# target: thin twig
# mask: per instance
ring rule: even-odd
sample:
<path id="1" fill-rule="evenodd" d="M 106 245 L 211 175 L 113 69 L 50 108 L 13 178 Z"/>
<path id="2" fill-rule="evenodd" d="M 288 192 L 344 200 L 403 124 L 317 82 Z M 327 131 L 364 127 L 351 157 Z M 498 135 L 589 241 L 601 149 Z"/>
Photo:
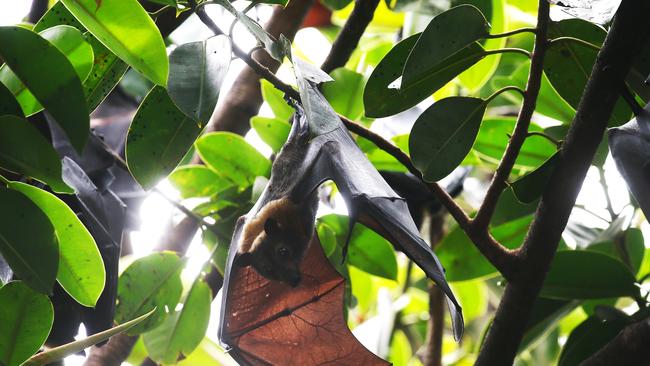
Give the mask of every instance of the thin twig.
<path id="1" fill-rule="evenodd" d="M 518 29 L 502 33 L 495 34 L 491 34 L 485 37 L 489 39 L 494 38 L 500 38 L 507 37 L 515 35 L 522 33 L 533 33 L 533 34 L 537 32 L 537 28 L 522 28 Z"/>
<path id="2" fill-rule="evenodd" d="M 594 44 L 584 40 L 578 38 L 572 37 L 559 37 L 548 41 L 549 46 L 552 46 L 561 42 L 565 42 L 567 41 L 576 43 L 590 48 L 596 51 L 600 51 L 600 46 L 598 46 Z"/>
<path id="3" fill-rule="evenodd" d="M 472 224 L 477 230 L 487 230 L 491 218 L 493 214 L 500 195 L 507 186 L 507 180 L 515 164 L 516 159 L 526 138 L 531 119 L 536 107 L 536 102 L 540 89 L 543 70 L 543 63 L 545 54 L 549 44 L 547 40 L 547 32 L 549 21 L 547 17 L 540 17 L 538 22 L 535 43 L 532 55 L 530 71 L 522 106 L 519 114 L 515 129 L 494 176 L 483 201 Z"/>

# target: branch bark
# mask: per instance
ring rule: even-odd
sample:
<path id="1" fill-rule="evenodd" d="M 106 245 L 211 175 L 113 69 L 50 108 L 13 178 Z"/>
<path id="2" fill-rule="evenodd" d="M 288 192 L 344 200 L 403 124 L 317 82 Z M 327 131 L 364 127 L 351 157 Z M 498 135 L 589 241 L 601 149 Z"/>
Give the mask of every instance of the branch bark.
<path id="1" fill-rule="evenodd" d="M 348 19 L 333 44 L 330 52 L 320 68 L 327 73 L 337 68 L 342 67 L 347 63 L 353 52 L 357 47 L 360 39 L 374 15 L 374 13 L 379 3 L 379 0 L 356 0 L 354 8 Z"/>
<path id="2" fill-rule="evenodd" d="M 522 261 L 522 269 L 508 284 L 475 365 L 509 365 L 513 362 L 534 302 L 540 290 L 573 206 L 595 152 L 602 138 L 615 103 L 619 97 L 619 87 L 624 80 L 636 55 L 649 37 L 650 30 L 645 20 L 650 11 L 650 2 L 623 0 L 602 48 L 598 56 L 569 132 L 560 152 L 559 162 L 546 188 L 527 236 L 518 254 Z"/>
<path id="3" fill-rule="evenodd" d="M 590 357 L 581 363 L 581 366 L 596 366 L 619 365 L 641 365 L 647 363 L 650 358 L 650 347 L 648 347 L 648 341 L 650 338 L 650 318 L 634 323 L 625 328 L 612 340 L 601 349 Z"/>
<path id="4" fill-rule="evenodd" d="M 549 5 L 548 0 L 540 0 L 539 5 L 535 42 L 532 55 L 529 75 L 521 109 L 511 138 L 482 203 L 473 222 L 473 226 L 478 230 L 487 230 L 491 218 L 493 214 L 500 195 L 507 186 L 507 181 L 523 144 L 526 139 L 529 126 L 536 107 L 536 101 L 539 93 L 543 71 L 543 64 L 548 42 L 547 33 L 549 21 Z"/>
<path id="5" fill-rule="evenodd" d="M 245 67 L 238 76 L 228 94 L 223 96 L 218 108 L 213 115 L 207 129 L 209 131 L 229 131 L 243 135 L 250 129 L 249 122 L 250 118 L 258 114 L 259 109 L 263 102 L 259 82 L 260 76 L 253 68 Z M 314 0 L 294 0 L 289 2 L 287 8 L 277 7 L 265 27 L 266 31 L 276 38 L 283 34 L 292 41 Z M 273 73 L 279 68 L 280 64 L 264 52 L 256 52 L 253 59 Z"/>

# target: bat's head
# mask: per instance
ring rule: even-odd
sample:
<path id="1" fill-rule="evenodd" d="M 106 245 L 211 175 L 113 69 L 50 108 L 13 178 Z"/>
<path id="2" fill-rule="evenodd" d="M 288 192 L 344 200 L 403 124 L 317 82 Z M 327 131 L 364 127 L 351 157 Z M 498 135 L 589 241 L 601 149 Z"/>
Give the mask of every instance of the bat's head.
<path id="1" fill-rule="evenodd" d="M 285 227 L 281 225 L 273 218 L 268 218 L 264 225 L 264 230 L 258 238 L 260 242 L 253 251 L 240 254 L 239 263 L 243 265 L 252 265 L 259 274 L 269 279 L 288 283 L 294 288 L 300 283 L 301 279 L 300 264 L 303 258 L 310 239 L 298 234 L 299 230 L 293 230 L 289 227 Z"/>

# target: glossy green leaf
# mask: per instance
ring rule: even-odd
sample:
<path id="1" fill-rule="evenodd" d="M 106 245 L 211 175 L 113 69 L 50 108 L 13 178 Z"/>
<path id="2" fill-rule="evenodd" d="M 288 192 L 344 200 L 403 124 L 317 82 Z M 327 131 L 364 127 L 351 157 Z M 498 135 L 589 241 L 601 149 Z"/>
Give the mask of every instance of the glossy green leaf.
<path id="1" fill-rule="evenodd" d="M 57 279 L 63 288 L 79 303 L 88 307 L 94 307 L 104 288 L 106 274 L 102 257 L 92 236 L 72 210 L 62 201 L 52 194 L 33 186 L 17 182 L 12 182 L 9 187 L 24 194 L 45 213 L 54 227 L 59 245 L 59 261 Z"/>
<path id="2" fill-rule="evenodd" d="M 244 140 L 244 138 L 233 133 L 223 132 L 215 132 L 203 136 L 197 140 L 195 145 L 199 154 L 204 162 L 212 169 L 220 175 L 228 179 L 235 184 L 241 187 L 246 187 L 252 185 L 257 176 L 269 176 L 271 167 L 271 162 Z"/>
<path id="3" fill-rule="evenodd" d="M 598 51 L 588 46 L 572 41 L 563 41 L 553 45 L 547 51 L 544 63 L 544 71 L 552 85 L 558 92 L 573 108 L 577 109 L 580 100 L 595 62 Z M 567 19 L 559 22 L 552 22 L 549 28 L 549 35 L 554 38 L 563 37 L 574 37 L 588 42 L 596 46 L 601 46 L 606 34 L 604 29 L 592 23 L 579 19 Z M 619 125 L 629 120 L 633 113 L 620 97 L 610 120 L 610 125 Z"/>
<path id="4" fill-rule="evenodd" d="M 203 197 L 209 197 L 220 191 L 232 185 L 228 180 L 220 176 L 210 169 L 204 166 L 196 165 L 198 166 L 183 166 L 176 169 L 168 177 L 173 186 L 178 189 L 182 198 Z"/>
<path id="5" fill-rule="evenodd" d="M 578 306 L 579 301 L 558 300 L 552 299 L 538 298 L 533 306 L 530 318 L 526 326 L 526 330 L 523 338 L 519 346 L 519 352 L 535 346 L 537 342 L 545 338 L 557 325 L 560 320 Z"/>
<path id="6" fill-rule="evenodd" d="M 488 275 L 496 272 L 496 270 L 478 250 L 461 228 L 455 227 L 443 240 L 436 250 L 436 253 L 446 271 L 446 277 L 448 281 L 462 281 L 476 278 Z M 519 247 L 523 241 L 532 220 L 532 216 L 527 216 L 492 228 L 491 232 L 495 239 L 508 248 L 513 249 Z"/>
<path id="7" fill-rule="evenodd" d="M 27 285 L 40 292 L 47 294 L 51 293 L 57 274 L 59 259 L 58 243 L 56 239 L 55 230 L 49 219 L 42 210 L 25 195 L 17 191 L 0 187 L 0 200 L 3 204 L 4 209 L 0 211 L 0 252 L 12 269 Z"/>
<path id="8" fill-rule="evenodd" d="M 317 228 L 317 232 L 319 240 L 323 248 L 323 250 L 326 256 L 330 256 L 335 251 L 337 244 L 336 232 L 330 227 L 325 223 L 320 222 Z"/>
<path id="9" fill-rule="evenodd" d="M 538 168 L 522 177 L 511 183 L 510 186 L 518 200 L 524 203 L 532 203 L 541 197 L 548 183 L 559 160 L 559 153 L 556 153 Z"/>
<path id="10" fill-rule="evenodd" d="M 500 117 L 502 118 L 488 117 L 483 121 L 475 142 L 472 148 L 484 162 L 496 166 L 503 156 L 507 145 L 514 130 L 516 122 L 516 118 Z M 515 169 L 527 169 L 539 167 L 555 153 L 556 149 L 555 145 L 544 137 L 534 135 L 527 137 L 515 162 Z M 529 127 L 529 132 L 543 132 L 544 129 L 533 123 Z"/>
<path id="11" fill-rule="evenodd" d="M 572 121 L 576 111 L 564 100 L 552 86 L 545 74 L 542 75 L 539 94 L 537 99 L 535 112 L 557 120 L 564 124 L 568 124 Z M 507 86 L 517 86 L 524 90 L 526 85 L 530 68 L 530 64 L 526 61 L 512 73 L 508 76 L 496 76 L 492 78 L 491 83 L 496 90 Z M 517 105 L 521 105 L 523 98 L 519 93 L 506 93 L 502 95 Z"/>
<path id="12" fill-rule="evenodd" d="M 127 70 L 128 65 L 120 59 L 91 34 L 86 29 L 69 11 L 62 2 L 56 2 L 37 23 L 34 27 L 34 31 L 41 31 L 48 28 L 63 24 L 73 26 L 83 33 L 86 40 L 92 47 L 94 55 L 94 59 L 91 72 L 83 82 L 83 86 L 89 111 L 93 111 L 115 86 Z"/>
<path id="13" fill-rule="evenodd" d="M 639 229 L 635 228 L 628 228 L 623 235 L 616 235 L 612 240 L 608 240 L 591 244 L 586 248 L 587 250 L 594 251 L 606 254 L 618 259 L 625 263 L 629 263 L 629 267 L 632 272 L 636 274 L 639 270 L 643 261 L 645 248 L 643 235 Z"/>
<path id="14" fill-rule="evenodd" d="M 252 127 L 266 144 L 270 146 L 273 151 L 277 153 L 282 147 L 286 141 L 290 132 L 291 125 L 283 120 L 282 119 L 253 116 L 250 122 Z"/>
<path id="15" fill-rule="evenodd" d="M 469 67 L 477 62 L 485 56 L 485 52 L 480 44 L 473 43 L 440 62 L 437 67 L 430 70 L 417 84 L 403 88 L 396 88 L 392 85 L 402 74 L 404 64 L 420 34 L 416 34 L 405 39 L 399 43 L 387 54 L 373 71 L 365 86 L 363 98 L 366 117 L 386 117 L 403 111 L 414 106 L 431 95 Z"/>
<path id="16" fill-rule="evenodd" d="M 208 123 L 216 106 L 220 90 L 231 61 L 231 45 L 228 37 L 221 35 L 202 41 L 183 44 L 174 49 L 168 58 L 170 60 L 168 94 L 181 111 L 203 126 Z"/>
<path id="17" fill-rule="evenodd" d="M 527 204 L 521 203 L 516 197 L 512 191 L 508 189 L 502 192 L 497 203 L 494 213 L 490 222 L 491 224 L 496 226 L 534 213 L 539 203 L 535 202 Z"/>
<path id="18" fill-rule="evenodd" d="M 425 180 L 432 182 L 438 181 L 448 175 L 460 164 L 471 149 L 478 133 L 487 104 L 483 99 L 467 97 L 449 97 L 435 103 L 421 114 L 416 121 L 411 131 L 409 143 L 410 153 L 414 164 L 422 173 Z"/>
<path id="19" fill-rule="evenodd" d="M 27 359 L 38 351 L 44 343 L 50 332 L 53 323 L 54 313 L 53 307 L 48 297 L 32 290 L 19 281 L 11 282 L 0 288 L 0 364 L 8 366 L 19 366 Z"/>
<path id="20" fill-rule="evenodd" d="M 635 278 L 631 271 L 621 262 L 607 255 L 589 251 L 572 251 L 559 251 L 552 262 L 550 270 L 545 280 L 540 296 L 548 298 L 565 299 L 590 299 L 629 296 L 636 296 L 640 292 L 635 283 Z"/>
<path id="21" fill-rule="evenodd" d="M 61 177 L 61 163 L 57 154 L 51 145 L 30 122 L 23 118 L 15 116 L 6 115 L 0 117 L 0 167 L 34 178 L 47 184 L 56 192 L 63 193 L 73 193 L 72 189 L 65 184 Z"/>
<path id="22" fill-rule="evenodd" d="M 18 116 L 23 117 L 24 115 L 20 105 L 14 96 L 12 92 L 0 81 L 0 115 L 6 115 L 6 114 Z"/>
<path id="23" fill-rule="evenodd" d="M 158 327 L 142 336 L 150 358 L 159 363 L 166 364 L 175 364 L 181 355 L 186 356 L 193 352 L 204 337 L 210 320 L 210 307 L 212 299 L 211 291 L 207 284 L 199 279 L 194 284 L 189 292 L 181 310 L 173 313 Z"/>
<path id="24" fill-rule="evenodd" d="M 14 26 L 0 27 L 0 56 L 13 73 L 17 75 L 21 83 L 7 84 L 8 73 L 3 72 L 0 76 L 0 80 L 16 95 L 21 106 L 26 113 L 35 111 L 29 106 L 24 104 L 19 93 L 23 83 L 35 97 L 48 111 L 66 133 L 72 144 L 78 151 L 82 150 L 88 137 L 89 125 L 89 115 L 80 79 L 71 63 L 61 51 L 55 46 L 37 34 L 24 28 Z M 36 53 L 40 57 L 33 57 Z"/>
<path id="25" fill-rule="evenodd" d="M 66 56 L 74 68 L 80 80 L 85 80 L 89 74 L 93 65 L 94 56 L 92 47 L 87 43 L 79 30 L 73 27 L 65 25 L 59 25 L 41 31 L 39 35 L 55 46 L 60 52 Z M 29 116 L 35 114 L 43 109 L 42 105 L 38 102 L 34 96 L 22 83 L 13 71 L 7 67 L 0 68 L 0 79 L 8 85 L 17 86 L 12 88 L 23 109 L 24 114 Z"/>
<path id="26" fill-rule="evenodd" d="M 288 105 L 284 98 L 284 93 L 274 87 L 268 80 L 262 79 L 261 81 L 260 79 L 262 95 L 264 100 L 269 106 L 273 112 L 276 118 L 286 122 L 293 115 L 294 111 L 292 107 Z"/>
<path id="27" fill-rule="evenodd" d="M 576 366 L 600 349 L 618 334 L 627 324 L 625 321 L 617 320 L 603 321 L 595 316 L 591 316 L 584 321 L 573 330 L 569 336 L 563 348 L 559 359 L 558 366 Z"/>
<path id="28" fill-rule="evenodd" d="M 470 5 L 461 5 L 450 9 L 434 17 L 421 34 L 405 62 L 401 84 L 401 90 L 427 82 L 427 77 L 434 72 L 452 56 L 468 46 L 485 37 L 489 34 L 490 26 L 480 10 Z"/>
<path id="29" fill-rule="evenodd" d="M 323 84 L 322 89 L 323 94 L 336 112 L 352 120 L 358 120 L 363 114 L 363 92 L 366 80 L 362 74 L 343 68 L 337 68 L 329 74 L 335 81 Z"/>
<path id="30" fill-rule="evenodd" d="M 105 1 L 98 2 L 94 0 L 61 0 L 67 9 L 76 17 L 83 26 L 115 54 L 132 67 L 144 75 L 154 83 L 165 86 L 167 82 L 168 66 L 168 60 L 164 43 L 161 34 L 153 21 L 137 0 Z"/>
<path id="31" fill-rule="evenodd" d="M 124 332 L 143 321 L 153 314 L 155 310 L 153 310 L 148 313 L 122 324 L 73 342 L 41 352 L 32 357 L 20 366 L 39 366 L 52 364 L 69 356 L 81 352 L 90 347 L 96 344 L 106 340 L 113 336 Z"/>
<path id="32" fill-rule="evenodd" d="M 181 297 L 182 285 L 180 278 L 180 272 L 182 268 L 183 262 L 175 253 L 169 252 L 153 253 L 135 261 L 120 275 L 118 286 L 118 300 L 116 309 L 115 320 L 119 325 L 148 312 L 155 308 L 155 313 L 143 322 L 129 330 L 130 335 L 140 334 L 159 326 L 167 317 L 166 308 L 173 310 Z"/>
<path id="33" fill-rule="evenodd" d="M 368 273 L 385 278 L 395 280 L 397 276 L 397 264 L 394 250 L 391 244 L 377 233 L 358 223 L 356 223 L 353 229 L 349 245 L 347 256 L 347 262 L 352 265 Z M 348 231 L 348 217 L 334 214 L 321 217 L 319 220 L 324 223 L 336 233 L 337 240 L 340 247 L 344 246 Z"/>
<path id="34" fill-rule="evenodd" d="M 180 162 L 202 130 L 201 126 L 195 121 L 188 117 L 175 106 L 164 88 L 156 86 L 149 93 L 143 101 L 134 117 L 128 133 L 126 144 L 126 157 L 130 171 L 143 188 L 150 189 L 173 170 Z"/>
<path id="35" fill-rule="evenodd" d="M 459 75 L 459 79 L 463 86 L 472 91 L 477 91 L 487 83 L 498 68 L 502 54 L 495 54 L 480 61 Z M 475 5 L 483 12 L 489 21 L 490 33 L 496 34 L 501 33 L 507 30 L 506 9 L 506 0 L 485 0 L 481 1 L 471 0 L 463 0 L 461 2 Z M 481 42 L 485 50 L 494 50 L 504 48 L 508 40 L 505 36 L 498 38 L 486 39 Z M 517 55 L 521 59 L 527 61 L 523 55 Z"/>

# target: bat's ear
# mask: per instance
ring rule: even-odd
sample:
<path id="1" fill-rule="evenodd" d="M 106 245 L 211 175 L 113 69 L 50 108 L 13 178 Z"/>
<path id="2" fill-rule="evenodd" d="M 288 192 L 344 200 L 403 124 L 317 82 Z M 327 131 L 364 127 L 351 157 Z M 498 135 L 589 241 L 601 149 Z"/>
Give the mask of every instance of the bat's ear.
<path id="1" fill-rule="evenodd" d="M 266 234 L 270 237 L 278 237 L 279 232 L 280 234 L 280 229 L 278 224 L 276 220 L 272 218 L 268 218 L 265 222 L 264 226 L 264 230 Z"/>
<path id="2" fill-rule="evenodd" d="M 237 264 L 242 267 L 246 267 L 252 265 L 253 261 L 253 256 L 250 252 L 246 252 L 238 255 L 236 261 Z"/>

